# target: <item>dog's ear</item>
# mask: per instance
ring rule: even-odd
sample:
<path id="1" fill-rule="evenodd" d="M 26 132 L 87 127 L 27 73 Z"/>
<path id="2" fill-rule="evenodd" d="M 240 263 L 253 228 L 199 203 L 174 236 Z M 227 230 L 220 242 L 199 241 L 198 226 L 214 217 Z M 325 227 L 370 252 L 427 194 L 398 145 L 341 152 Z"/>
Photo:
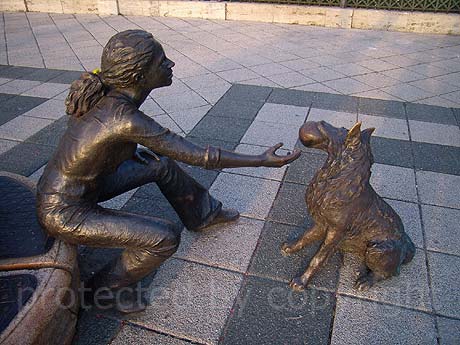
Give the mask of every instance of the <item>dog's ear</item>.
<path id="1" fill-rule="evenodd" d="M 370 143 L 370 138 L 372 134 L 375 130 L 375 128 L 373 127 L 365 129 L 361 132 L 362 141 L 368 143 Z"/>
<path id="2" fill-rule="evenodd" d="M 348 132 L 345 141 L 345 146 L 354 146 L 360 143 L 361 141 L 361 122 L 357 122 Z"/>

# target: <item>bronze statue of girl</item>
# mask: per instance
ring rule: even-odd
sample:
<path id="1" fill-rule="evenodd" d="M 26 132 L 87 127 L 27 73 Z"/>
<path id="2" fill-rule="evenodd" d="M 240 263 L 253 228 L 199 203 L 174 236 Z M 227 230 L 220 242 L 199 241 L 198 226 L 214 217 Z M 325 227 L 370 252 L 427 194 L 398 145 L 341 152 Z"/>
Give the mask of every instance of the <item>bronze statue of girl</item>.
<path id="1" fill-rule="evenodd" d="M 79 80 L 73 82 L 66 102 L 67 112 L 70 116 L 67 130 L 63 136 L 54 155 L 47 165 L 37 187 L 37 209 L 39 221 L 49 234 L 73 244 L 101 247 L 125 248 L 120 257 L 95 276 L 93 288 L 104 286 L 114 290 L 123 288 L 137 282 L 158 267 L 175 252 L 179 245 L 181 228 L 168 220 L 102 208 L 98 203 L 150 182 L 155 182 L 177 213 L 188 230 L 199 231 L 214 224 L 236 220 L 239 215 L 237 211 L 223 209 L 222 204 L 211 196 L 207 190 L 188 175 L 176 164 L 175 160 L 209 169 L 237 167 L 279 167 L 298 158 L 300 151 L 280 157 L 275 152 L 282 144 L 275 145 L 260 155 L 253 156 L 234 153 L 210 146 L 202 148 L 163 127 L 138 109 L 152 90 L 172 84 L 172 68 L 175 64 L 166 57 L 162 47 L 151 34 L 140 30 L 129 30 L 117 34 L 111 38 L 103 50 L 100 73 L 83 73 Z M 147 147 L 152 153 L 137 150 L 137 143 Z M 134 305 L 122 311 L 129 312 L 143 309 Z"/>

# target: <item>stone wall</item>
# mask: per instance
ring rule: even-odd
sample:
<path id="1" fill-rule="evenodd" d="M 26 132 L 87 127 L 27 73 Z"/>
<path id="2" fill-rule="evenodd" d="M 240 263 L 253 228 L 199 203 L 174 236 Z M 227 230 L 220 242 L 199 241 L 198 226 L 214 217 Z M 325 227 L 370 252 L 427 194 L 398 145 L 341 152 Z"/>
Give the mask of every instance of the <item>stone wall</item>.
<path id="1" fill-rule="evenodd" d="M 322 26 L 329 27 L 366 29 L 460 35 L 460 14 L 408 12 L 311 6 L 224 2 L 133 0 L 0 0 L 0 11 L 20 11 L 66 13 L 93 13 L 101 15 L 128 15 L 155 16 L 231 20 L 240 20 Z"/>

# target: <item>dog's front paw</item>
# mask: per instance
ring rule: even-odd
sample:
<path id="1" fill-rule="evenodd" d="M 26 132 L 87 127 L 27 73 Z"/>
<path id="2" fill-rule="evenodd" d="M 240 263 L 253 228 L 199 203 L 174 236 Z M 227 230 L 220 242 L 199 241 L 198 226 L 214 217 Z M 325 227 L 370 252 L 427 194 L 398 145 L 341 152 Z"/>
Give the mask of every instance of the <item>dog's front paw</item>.
<path id="1" fill-rule="evenodd" d="M 296 251 L 293 244 L 289 242 L 284 242 L 281 247 L 281 251 L 283 255 L 290 255 L 296 252 Z"/>
<path id="2" fill-rule="evenodd" d="M 290 281 L 289 286 L 295 291 L 301 292 L 302 291 L 306 288 L 306 284 L 304 283 L 303 282 L 301 277 L 295 277 Z"/>
<path id="3" fill-rule="evenodd" d="M 371 271 L 370 273 L 361 275 L 359 276 L 358 277 L 354 285 L 354 288 L 359 291 L 366 291 L 370 289 L 375 283 L 375 280 L 373 275 Z"/>

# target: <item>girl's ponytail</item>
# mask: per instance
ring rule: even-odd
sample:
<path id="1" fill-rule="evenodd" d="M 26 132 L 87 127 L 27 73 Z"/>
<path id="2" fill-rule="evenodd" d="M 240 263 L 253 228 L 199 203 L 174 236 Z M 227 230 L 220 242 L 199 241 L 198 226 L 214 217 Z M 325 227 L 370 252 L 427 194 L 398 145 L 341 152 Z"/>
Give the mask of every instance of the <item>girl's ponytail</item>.
<path id="1" fill-rule="evenodd" d="M 100 78 L 97 74 L 84 72 L 79 79 L 74 81 L 71 85 L 70 90 L 65 102 L 67 114 L 75 117 L 79 117 L 83 115 L 93 108 L 105 94 L 105 88 Z"/>

